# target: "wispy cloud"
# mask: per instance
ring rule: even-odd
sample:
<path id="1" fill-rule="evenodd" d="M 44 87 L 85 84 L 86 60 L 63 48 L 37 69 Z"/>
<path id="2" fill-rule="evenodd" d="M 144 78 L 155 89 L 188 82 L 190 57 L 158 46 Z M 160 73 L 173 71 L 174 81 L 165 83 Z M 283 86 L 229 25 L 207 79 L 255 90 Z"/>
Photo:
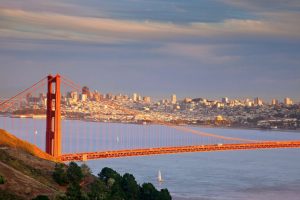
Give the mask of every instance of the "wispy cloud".
<path id="1" fill-rule="evenodd" d="M 196 61 L 200 64 L 225 64 L 232 63 L 235 61 L 239 60 L 239 56 L 234 55 L 226 54 L 226 49 L 231 49 L 231 47 L 227 45 L 211 45 L 195 44 L 175 43 L 171 43 L 163 46 L 156 50 L 158 53 L 183 59 Z"/>
<path id="2" fill-rule="evenodd" d="M 269 13 L 265 14 L 265 18 L 261 20 L 251 20 L 229 19 L 219 23 L 191 23 L 183 25 L 182 24 L 166 23 L 159 22 L 124 20 L 104 18 L 88 17 L 64 15 L 50 12 L 38 12 L 10 9 L 0 9 L 0 15 L 1 19 L 0 26 L 0 37 L 15 38 L 42 39 L 102 43 L 114 43 L 131 42 L 145 40 L 150 40 L 169 39 L 185 37 L 206 37 L 223 36 L 223 37 L 252 35 L 257 37 L 262 36 L 289 37 L 300 38 L 300 25 L 298 20 L 290 20 L 291 17 L 298 19 L 300 18 L 300 13 L 287 13 L 275 14 Z"/>
<path id="3" fill-rule="evenodd" d="M 225 3 L 242 8 L 258 11 L 274 10 L 278 10 L 282 11 L 283 10 L 288 10 L 293 9 L 291 10 L 300 9 L 300 1 L 298 0 L 283 0 L 285 1 L 279 0 L 220 0 L 223 1 Z"/>

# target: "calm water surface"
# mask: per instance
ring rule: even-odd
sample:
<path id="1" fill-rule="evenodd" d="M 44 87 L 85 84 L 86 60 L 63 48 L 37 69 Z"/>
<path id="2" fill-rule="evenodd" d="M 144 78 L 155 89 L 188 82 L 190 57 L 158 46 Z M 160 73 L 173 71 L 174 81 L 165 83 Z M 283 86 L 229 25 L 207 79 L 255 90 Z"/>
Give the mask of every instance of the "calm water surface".
<path id="1" fill-rule="evenodd" d="M 205 200 L 239 200 L 243 199 L 250 200 L 280 200 L 284 199 L 295 200 L 300 200 L 300 149 L 275 149 L 269 150 L 214 152 L 202 153 L 190 153 L 182 154 L 123 158 L 87 161 L 95 175 L 104 167 L 110 167 L 121 173 L 129 172 L 133 174 L 139 183 L 151 182 L 158 188 L 168 188 L 174 199 Z M 206 143 L 215 143 L 226 142 L 209 139 L 204 139 L 198 136 L 181 132 L 177 130 L 165 127 L 151 125 L 147 126 L 128 124 L 116 124 L 73 121 L 64 120 L 62 124 L 63 134 L 63 151 L 66 153 L 74 151 L 88 151 L 108 149 L 120 149 L 128 147 L 135 147 L 177 144 L 178 145 Z M 40 148 L 44 149 L 45 127 L 45 120 L 15 119 L 0 117 L 0 128 L 4 128 L 20 137 L 38 145 Z M 202 131 L 226 136 L 265 140 L 300 140 L 300 132 L 272 131 L 225 129 L 190 127 Z M 160 184 L 155 180 L 159 169 L 162 174 L 164 182 Z"/>

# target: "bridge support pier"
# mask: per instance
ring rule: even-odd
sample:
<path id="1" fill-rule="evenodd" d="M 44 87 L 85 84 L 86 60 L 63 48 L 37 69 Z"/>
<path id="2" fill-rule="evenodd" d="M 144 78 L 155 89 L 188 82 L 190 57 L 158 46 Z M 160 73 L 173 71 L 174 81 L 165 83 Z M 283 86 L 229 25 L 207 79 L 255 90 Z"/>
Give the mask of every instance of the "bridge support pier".
<path id="1" fill-rule="evenodd" d="M 46 153 L 47 153 L 55 157 L 57 157 L 61 155 L 61 115 L 60 102 L 61 98 L 60 85 L 60 75 L 57 74 L 56 76 L 49 75 L 48 78 L 47 100 L 47 105 L 46 126 Z"/>

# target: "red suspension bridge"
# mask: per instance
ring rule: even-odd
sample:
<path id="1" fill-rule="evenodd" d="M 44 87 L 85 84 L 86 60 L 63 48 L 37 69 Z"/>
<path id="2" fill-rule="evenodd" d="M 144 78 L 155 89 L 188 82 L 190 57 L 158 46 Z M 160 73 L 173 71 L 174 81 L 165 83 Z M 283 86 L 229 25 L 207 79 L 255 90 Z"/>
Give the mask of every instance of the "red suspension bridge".
<path id="1" fill-rule="evenodd" d="M 195 152 L 265 149 L 280 148 L 300 148 L 300 140 L 277 140 L 271 141 L 260 136 L 241 138 L 202 132 L 195 127 L 177 126 L 168 123 L 162 124 L 143 125 L 131 124 L 120 124 L 105 122 L 92 122 L 91 112 L 99 112 L 96 110 L 107 109 L 107 104 L 112 108 L 120 108 L 112 103 L 108 102 L 98 104 L 92 102 L 86 103 L 82 102 L 78 103 L 70 102 L 66 93 L 68 90 L 80 92 L 82 87 L 66 77 L 58 75 L 53 76 L 49 75 L 31 86 L 12 97 L 8 99 L 1 99 L 0 104 L 0 127 L 14 133 L 19 137 L 32 143 L 43 149 L 49 154 L 63 161 L 111 158 L 135 156 L 141 156 Z M 84 116 L 89 116 L 89 121 L 85 120 Z M 42 95 L 46 88 L 47 96 Z"/>

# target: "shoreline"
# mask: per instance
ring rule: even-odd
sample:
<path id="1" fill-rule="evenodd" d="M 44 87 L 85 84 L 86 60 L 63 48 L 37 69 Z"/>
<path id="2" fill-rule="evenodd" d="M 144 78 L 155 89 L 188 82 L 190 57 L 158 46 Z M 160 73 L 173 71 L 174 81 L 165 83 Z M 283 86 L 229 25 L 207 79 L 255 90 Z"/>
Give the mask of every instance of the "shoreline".
<path id="1" fill-rule="evenodd" d="M 282 131 L 287 132 L 295 132 L 300 133 L 300 129 L 264 129 L 252 127 L 246 128 L 248 127 L 228 127 L 208 126 L 204 126 L 198 125 L 200 126 L 196 126 L 194 127 L 205 128 L 212 128 L 227 129 L 244 130 L 256 130 L 263 131 L 278 132 Z"/>
<path id="2" fill-rule="evenodd" d="M 186 124 L 173 124 L 171 125 L 180 126 L 187 126 L 201 128 L 209 128 L 213 129 L 217 128 L 222 129 L 226 129 L 245 130 L 257 130 L 261 131 L 280 132 L 280 131 L 289 132 L 300 133 L 300 128 L 296 129 L 283 129 L 279 128 L 275 129 L 265 129 L 253 127 L 247 127 L 227 126 L 218 126 L 206 125 Z M 112 121 L 106 121 L 83 119 L 79 119 L 62 117 L 62 120 L 75 120 L 88 122 L 103 123 L 116 123 L 125 124 L 146 125 L 164 125 L 162 121 L 162 123 L 158 123 L 148 122 L 145 124 L 137 122 L 132 122 Z M 38 114 L 35 118 L 31 115 L 24 115 L 19 117 L 17 116 L 12 116 L 0 115 L 0 117 L 13 118 L 18 118 L 22 119 L 27 118 L 35 120 L 36 119 L 44 119 L 47 117 L 40 117 Z"/>

